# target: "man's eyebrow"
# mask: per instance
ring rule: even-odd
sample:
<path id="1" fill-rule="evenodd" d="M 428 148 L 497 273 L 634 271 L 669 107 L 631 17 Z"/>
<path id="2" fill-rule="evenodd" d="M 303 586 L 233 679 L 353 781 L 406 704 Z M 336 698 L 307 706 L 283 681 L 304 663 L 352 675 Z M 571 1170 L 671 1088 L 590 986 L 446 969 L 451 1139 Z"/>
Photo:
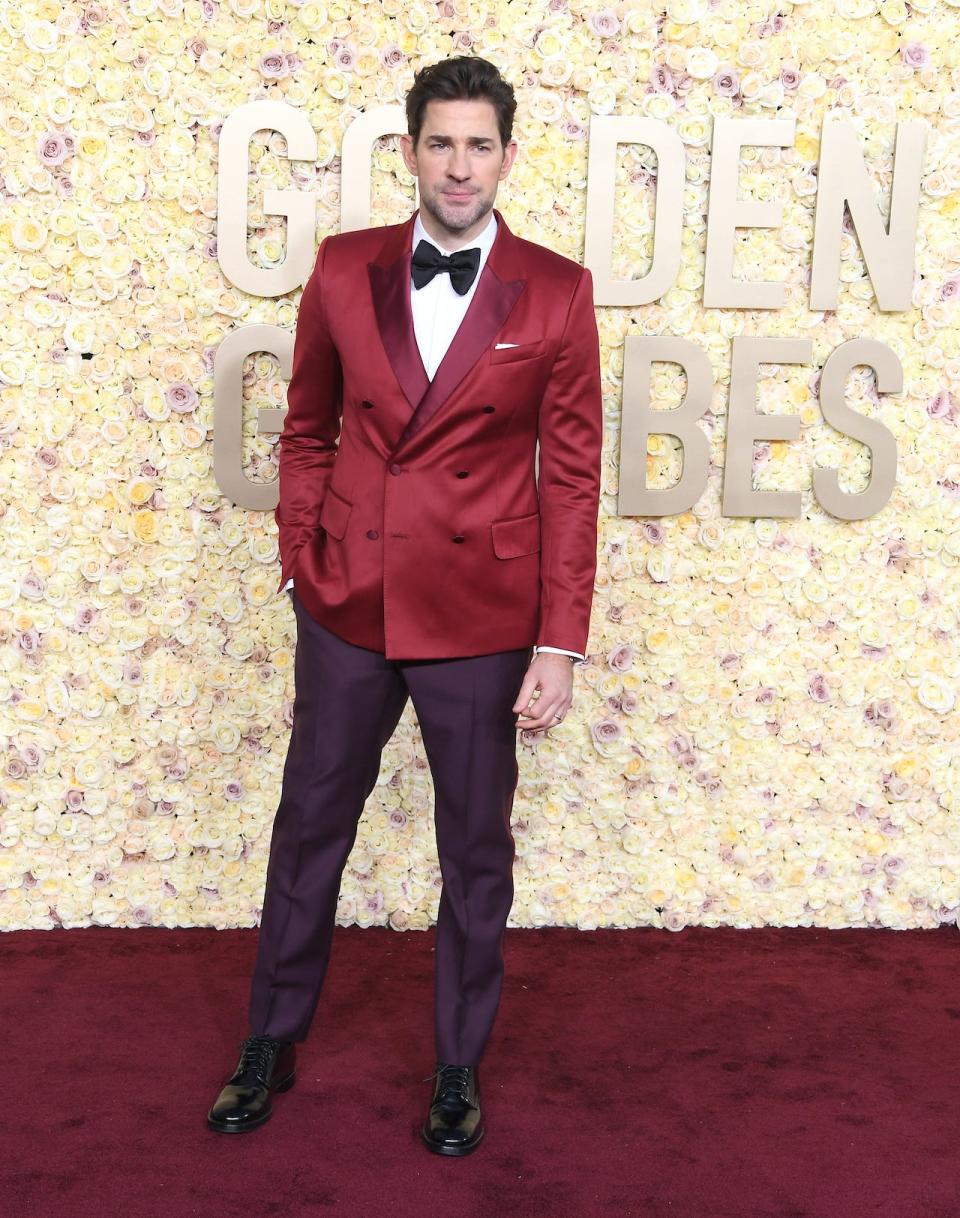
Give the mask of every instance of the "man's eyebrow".
<path id="1" fill-rule="evenodd" d="M 478 136 L 469 136 L 467 141 L 476 143 L 479 142 L 492 143 L 494 137 Z M 442 133 L 432 133 L 425 138 L 432 139 L 450 140 L 451 137 Z"/>

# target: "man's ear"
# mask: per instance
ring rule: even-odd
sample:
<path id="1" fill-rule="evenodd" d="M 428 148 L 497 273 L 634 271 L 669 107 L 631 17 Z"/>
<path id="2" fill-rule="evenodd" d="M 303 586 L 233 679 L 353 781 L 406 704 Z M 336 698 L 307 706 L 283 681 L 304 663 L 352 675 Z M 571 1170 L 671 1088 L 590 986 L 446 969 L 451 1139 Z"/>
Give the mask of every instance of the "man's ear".
<path id="1" fill-rule="evenodd" d="M 412 137 L 407 133 L 403 133 L 400 137 L 400 145 L 403 158 L 408 171 L 416 176 L 417 170 L 417 164 Z"/>

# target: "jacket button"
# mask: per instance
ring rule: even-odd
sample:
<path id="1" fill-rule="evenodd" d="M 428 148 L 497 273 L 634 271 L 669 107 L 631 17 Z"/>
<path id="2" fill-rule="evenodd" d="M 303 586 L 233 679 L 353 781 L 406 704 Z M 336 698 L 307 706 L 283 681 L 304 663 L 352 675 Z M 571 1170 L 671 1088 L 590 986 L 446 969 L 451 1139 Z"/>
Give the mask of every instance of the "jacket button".
<path id="1" fill-rule="evenodd" d="M 468 471 L 458 471 L 456 475 L 459 478 L 464 478 L 468 476 Z"/>
<path id="2" fill-rule="evenodd" d="M 493 405 L 483 405 L 482 409 L 484 413 L 490 413 L 494 412 L 495 408 Z"/>
<path id="3" fill-rule="evenodd" d="M 361 405 L 365 408 L 373 408 L 375 404 L 368 400 L 362 400 Z"/>
<path id="4" fill-rule="evenodd" d="M 452 538 L 452 542 L 458 543 L 462 543 L 466 538 L 462 535 L 457 535 Z"/>
<path id="5" fill-rule="evenodd" d="M 402 471 L 402 466 L 397 463 L 392 463 L 389 467 L 389 471 L 391 475 L 400 475 Z"/>
<path id="6" fill-rule="evenodd" d="M 375 540 L 377 539 L 379 535 L 378 531 L 374 529 L 371 529 L 367 531 L 366 535 L 368 539 Z"/>

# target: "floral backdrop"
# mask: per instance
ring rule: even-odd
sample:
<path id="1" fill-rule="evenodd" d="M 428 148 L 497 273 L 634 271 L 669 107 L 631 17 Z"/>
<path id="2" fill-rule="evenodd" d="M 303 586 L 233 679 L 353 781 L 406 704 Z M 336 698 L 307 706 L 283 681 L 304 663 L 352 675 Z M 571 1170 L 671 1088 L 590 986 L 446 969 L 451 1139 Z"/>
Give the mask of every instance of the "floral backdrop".
<path id="1" fill-rule="evenodd" d="M 256 321 L 294 328 L 299 293 L 277 300 L 248 297 L 226 282 L 216 262 L 217 137 L 225 117 L 248 100 L 273 97 L 305 111 L 319 137 L 317 164 L 288 161 L 282 136 L 260 131 L 251 150 L 249 254 L 263 266 L 284 259 L 284 222 L 259 208 L 264 189 L 298 187 L 317 196 L 317 239 L 339 225 L 339 149 L 343 131 L 365 107 L 401 101 L 417 67 L 454 52 L 491 58 L 517 88 L 519 158 L 497 201 L 513 231 L 581 260 L 590 115 L 643 114 L 671 124 L 687 147 L 683 272 L 656 305 L 599 309 L 607 427 L 597 586 L 588 662 L 577 670 L 574 707 L 560 729 L 521 740 L 514 925 L 784 925 L 928 927 L 957 919 L 960 902 L 960 472 L 957 297 L 960 290 L 960 7 L 946 0 L 588 2 L 183 0 L 1 1 L 0 98 L 0 744 L 0 929 L 111 924 L 251 926 L 258 920 L 270 833 L 291 724 L 295 623 L 288 597 L 276 593 L 279 570 L 274 517 L 229 503 L 212 476 L 212 356 L 230 329 Z M 834 313 L 810 313 L 807 295 L 820 128 L 836 112 L 856 122 L 882 211 L 888 198 L 896 121 L 928 123 L 912 309 L 880 314 L 851 227 L 844 238 L 840 305 Z M 619 518 L 616 505 L 623 341 L 626 334 L 682 334 L 708 349 L 719 380 L 708 424 L 714 454 L 709 487 L 693 511 L 672 518 Z M 424 929 L 434 920 L 439 894 L 428 766 L 409 704 L 368 803 L 341 892 L 339 921 Z M 740 194 L 782 203 L 781 230 L 754 230 L 737 246 L 737 276 L 788 282 L 788 306 L 776 312 L 704 309 L 701 302 L 712 118 L 796 115 L 795 147 L 743 150 Z M 755 485 L 804 491 L 800 519 L 724 519 L 719 511 L 730 337 L 749 333 L 811 336 L 816 359 L 763 381 L 759 408 L 799 413 L 802 440 L 756 445 Z M 904 365 L 904 392 L 880 400 L 866 368 L 850 376 L 849 399 L 896 434 L 899 484 L 880 514 L 852 524 L 826 516 L 810 493 L 815 465 L 840 466 L 843 489 L 861 490 L 868 471 L 864 449 L 824 424 L 816 400 L 817 371 L 837 344 L 866 334 L 890 345 Z M 640 274 L 650 253 L 655 159 L 646 148 L 622 146 L 617 164 L 617 274 Z M 248 359 L 243 401 L 245 472 L 258 481 L 277 477 L 277 436 L 257 433 L 256 408 L 285 400 L 275 359 Z M 374 148 L 373 223 L 393 223 L 410 213 L 414 187 L 391 136 Z M 673 442 L 653 437 L 648 464 L 651 485 L 668 485 L 678 466 Z M 658 364 L 653 393 L 661 406 L 680 400 L 679 370 Z"/>

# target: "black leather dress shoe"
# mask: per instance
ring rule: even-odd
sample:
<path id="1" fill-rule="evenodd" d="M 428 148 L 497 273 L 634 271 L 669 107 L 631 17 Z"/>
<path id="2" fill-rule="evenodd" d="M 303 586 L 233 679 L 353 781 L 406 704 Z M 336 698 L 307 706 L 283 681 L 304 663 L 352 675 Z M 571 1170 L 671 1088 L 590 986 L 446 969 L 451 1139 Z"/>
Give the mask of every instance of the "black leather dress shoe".
<path id="1" fill-rule="evenodd" d="M 227 1081 L 207 1115 L 207 1123 L 214 1130 L 227 1133 L 245 1132 L 261 1125 L 272 1115 L 271 1093 L 288 1091 L 295 1081 L 295 1045 L 291 1042 L 282 1042 L 265 1035 L 253 1035 L 244 1040 L 239 1061 L 235 1071 Z"/>
<path id="2" fill-rule="evenodd" d="M 466 1155 L 474 1150 L 484 1135 L 476 1066 L 461 1066 L 438 1063 L 434 1091 L 428 1116 L 422 1128 L 422 1136 L 428 1147 L 435 1153 L 458 1156 Z"/>

